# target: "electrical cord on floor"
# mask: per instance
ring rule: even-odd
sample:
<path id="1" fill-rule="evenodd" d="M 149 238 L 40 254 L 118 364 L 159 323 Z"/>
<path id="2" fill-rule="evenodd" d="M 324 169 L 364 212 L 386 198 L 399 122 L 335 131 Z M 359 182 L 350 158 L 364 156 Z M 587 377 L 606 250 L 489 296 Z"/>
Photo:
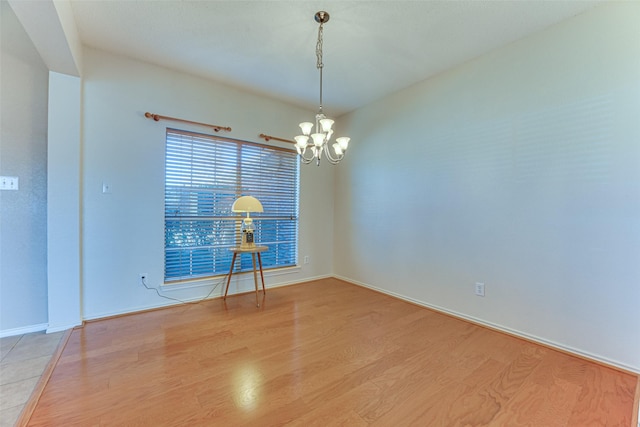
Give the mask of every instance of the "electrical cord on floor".
<path id="1" fill-rule="evenodd" d="M 148 290 L 154 290 L 158 296 L 167 299 L 179 302 L 183 304 L 196 304 L 208 299 L 216 288 L 226 281 L 228 274 L 226 274 L 221 280 L 214 284 L 212 288 L 206 296 L 198 300 L 190 301 L 185 301 L 175 298 L 164 295 L 162 295 L 156 287 L 151 287 L 146 284 L 146 279 L 144 276 L 140 279 L 144 287 Z"/>

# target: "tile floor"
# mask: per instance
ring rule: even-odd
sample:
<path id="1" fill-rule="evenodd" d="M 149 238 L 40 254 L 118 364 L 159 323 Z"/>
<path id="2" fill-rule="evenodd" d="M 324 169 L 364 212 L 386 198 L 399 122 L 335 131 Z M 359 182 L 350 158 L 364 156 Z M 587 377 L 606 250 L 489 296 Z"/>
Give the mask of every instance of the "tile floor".
<path id="1" fill-rule="evenodd" d="M 22 335 L 0 338 L 0 427 L 13 427 L 15 423 L 44 371 L 50 359 L 57 349 L 64 332 L 48 334 L 41 332 Z"/>

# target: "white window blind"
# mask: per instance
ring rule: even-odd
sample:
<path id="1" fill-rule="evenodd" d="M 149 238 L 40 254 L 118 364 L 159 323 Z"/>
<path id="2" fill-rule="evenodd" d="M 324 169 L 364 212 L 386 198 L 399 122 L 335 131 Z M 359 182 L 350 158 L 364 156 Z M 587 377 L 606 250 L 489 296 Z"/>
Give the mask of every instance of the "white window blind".
<path id="1" fill-rule="evenodd" d="M 255 238 L 257 243 L 268 246 L 269 250 L 262 254 L 263 268 L 272 268 L 297 265 L 299 163 L 294 151 L 226 138 L 172 129 L 167 129 L 165 165 L 165 282 L 225 274 L 229 271 L 232 255 L 228 249 L 240 244 L 239 237 L 242 215 L 232 212 L 231 207 L 236 198 L 248 194 L 259 199 L 264 207 L 264 212 L 251 214 L 256 227 Z M 251 257 L 239 256 L 234 267 L 238 271 L 251 269 Z"/>

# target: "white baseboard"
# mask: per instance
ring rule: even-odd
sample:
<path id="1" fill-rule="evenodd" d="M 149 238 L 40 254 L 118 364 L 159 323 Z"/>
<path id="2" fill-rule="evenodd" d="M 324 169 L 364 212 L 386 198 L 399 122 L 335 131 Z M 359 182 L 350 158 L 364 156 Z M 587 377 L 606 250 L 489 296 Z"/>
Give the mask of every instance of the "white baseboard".
<path id="1" fill-rule="evenodd" d="M 337 275 L 333 275 L 336 278 L 352 284 L 363 287 L 421 306 L 476 324 L 511 335 L 515 336 L 572 354 L 579 357 L 635 374 L 640 374 L 640 368 L 628 365 L 624 363 L 562 344 L 504 326 L 490 322 L 445 308 L 383 289 L 368 284 Z"/>
<path id="2" fill-rule="evenodd" d="M 326 274 L 328 275 L 323 275 L 305 278 L 302 282 L 299 280 L 284 282 L 283 282 L 269 286 L 267 286 L 267 290 L 269 288 L 276 288 L 280 287 L 293 285 L 325 279 L 335 277 L 335 276 L 331 274 Z"/>
<path id="3" fill-rule="evenodd" d="M 63 331 L 65 331 L 81 325 L 81 323 L 77 323 L 75 324 L 61 325 L 57 325 L 49 326 L 46 330 L 47 333 L 53 333 Z"/>
<path id="4" fill-rule="evenodd" d="M 46 331 L 48 327 L 48 323 L 39 324 L 22 327 L 4 330 L 0 330 L 0 338 L 25 334 L 37 332 Z"/>
<path id="5" fill-rule="evenodd" d="M 174 306 L 179 304 L 192 302 L 200 300 L 201 296 L 186 298 L 180 300 L 184 302 L 170 301 L 165 304 L 157 304 L 146 306 L 141 306 L 119 311 L 104 312 L 89 316 L 85 316 L 83 320 L 98 320 L 111 317 L 129 314 Z M 265 289 L 269 289 L 292 285 L 334 277 L 333 275 L 329 274 L 305 278 L 301 283 L 299 279 L 268 285 L 265 284 Z M 163 293 L 170 293 L 166 291 L 176 291 L 206 286 L 211 284 L 195 283 L 196 284 L 174 285 L 168 285 L 157 289 Z M 253 275 L 244 275 L 247 277 L 241 277 L 237 280 L 241 283 L 250 284 L 245 288 L 239 290 L 231 291 L 227 296 L 254 291 L 253 286 Z M 220 286 L 219 290 L 209 296 L 207 299 L 211 299 L 220 298 L 224 290 L 224 286 Z M 176 287 L 171 289 L 174 286 Z"/>

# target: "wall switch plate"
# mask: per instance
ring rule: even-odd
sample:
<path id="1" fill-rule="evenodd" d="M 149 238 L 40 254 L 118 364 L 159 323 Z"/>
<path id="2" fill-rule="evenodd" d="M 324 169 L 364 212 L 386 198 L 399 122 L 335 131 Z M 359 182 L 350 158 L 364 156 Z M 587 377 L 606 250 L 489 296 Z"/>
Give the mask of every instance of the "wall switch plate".
<path id="1" fill-rule="evenodd" d="M 309 264 L 310 260 L 310 257 L 307 255 L 308 256 L 304 256 L 304 261 L 303 259 L 304 264 Z"/>
<path id="2" fill-rule="evenodd" d="M 112 193 L 112 189 L 111 185 L 107 183 L 103 183 L 102 186 L 102 193 L 104 194 L 108 194 Z"/>
<path id="3" fill-rule="evenodd" d="M 475 295 L 483 297 L 485 296 L 485 284 L 480 282 L 476 282 L 475 285 Z"/>
<path id="4" fill-rule="evenodd" d="M 14 176 L 0 176 L 0 190 L 18 190 L 19 188 L 19 178 Z"/>

